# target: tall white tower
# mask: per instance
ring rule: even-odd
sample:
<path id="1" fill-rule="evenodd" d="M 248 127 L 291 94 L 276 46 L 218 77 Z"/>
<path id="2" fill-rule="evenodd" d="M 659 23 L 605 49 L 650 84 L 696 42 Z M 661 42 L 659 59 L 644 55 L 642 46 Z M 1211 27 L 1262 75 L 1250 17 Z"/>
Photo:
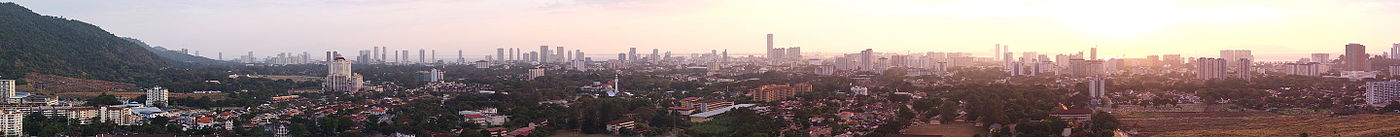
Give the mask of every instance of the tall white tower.
<path id="1" fill-rule="evenodd" d="M 167 106 L 168 104 L 168 90 L 162 87 L 157 86 L 146 90 L 146 94 L 147 98 L 145 104 L 145 105 L 150 106 L 155 106 L 160 107 Z"/>

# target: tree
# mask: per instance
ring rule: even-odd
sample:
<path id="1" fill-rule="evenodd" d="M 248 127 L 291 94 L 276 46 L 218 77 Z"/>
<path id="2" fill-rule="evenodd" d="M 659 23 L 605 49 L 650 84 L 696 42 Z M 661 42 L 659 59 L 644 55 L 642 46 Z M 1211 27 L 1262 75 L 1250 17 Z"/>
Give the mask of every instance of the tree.
<path id="1" fill-rule="evenodd" d="M 1393 113 L 1399 111 L 1400 111 L 1400 101 L 1390 101 L 1388 105 L 1384 106 L 1381 110 L 1381 113 Z"/>
<path id="2" fill-rule="evenodd" d="M 1110 114 L 1106 112 L 1098 112 L 1092 115 L 1089 123 L 1089 127 L 1088 131 L 1093 135 L 1100 136 L 1113 136 L 1113 131 L 1117 129 L 1120 123 L 1116 118 Z"/>
<path id="3" fill-rule="evenodd" d="M 117 105 L 124 104 L 124 102 L 119 101 L 115 96 L 109 95 L 105 93 L 88 100 L 87 105 L 90 106 L 102 106 Z"/>

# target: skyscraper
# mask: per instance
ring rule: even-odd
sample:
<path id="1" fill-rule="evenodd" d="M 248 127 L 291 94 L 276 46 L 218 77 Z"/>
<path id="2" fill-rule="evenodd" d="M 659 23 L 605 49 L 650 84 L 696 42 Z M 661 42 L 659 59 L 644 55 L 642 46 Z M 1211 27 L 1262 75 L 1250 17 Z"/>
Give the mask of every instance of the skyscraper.
<path id="1" fill-rule="evenodd" d="M 788 52 L 784 54 L 784 57 L 787 58 L 796 60 L 800 60 L 802 56 L 801 55 L 801 51 L 800 47 L 790 47 L 785 51 Z"/>
<path id="2" fill-rule="evenodd" d="M 503 48 L 497 48 L 496 51 L 497 51 L 496 58 L 497 61 L 504 61 L 506 60 L 505 55 L 505 49 Z"/>
<path id="3" fill-rule="evenodd" d="M 860 66 L 859 70 L 864 71 L 873 71 L 874 69 L 874 63 L 872 62 L 873 50 L 871 49 L 867 49 L 860 52 Z"/>
<path id="4" fill-rule="evenodd" d="M 1105 86 L 1107 81 L 1105 79 L 1097 77 L 1094 77 L 1089 79 L 1089 89 L 1088 89 L 1091 102 L 1098 102 L 1099 99 L 1104 97 L 1106 89 L 1105 91 Z"/>
<path id="5" fill-rule="evenodd" d="M 378 56 L 380 52 L 382 52 L 379 47 L 374 47 L 373 46 L 372 51 L 369 57 L 370 57 L 370 60 L 379 60 Z"/>
<path id="6" fill-rule="evenodd" d="M 1238 66 L 1238 62 L 1242 59 L 1254 60 L 1254 56 L 1253 58 L 1252 53 L 1250 50 L 1221 50 L 1220 53 L 1220 58 L 1226 60 L 1227 64 L 1227 65 L 1234 66 Z"/>
<path id="7" fill-rule="evenodd" d="M 1089 56 L 1088 60 L 1095 60 L 1099 59 L 1097 57 L 1097 49 L 1096 47 L 1092 47 L 1090 51 L 1090 58 Z"/>
<path id="8" fill-rule="evenodd" d="M 4 96 L 6 98 L 11 97 L 16 95 L 15 84 L 16 80 L 0 79 L 0 96 Z"/>
<path id="9" fill-rule="evenodd" d="M 545 69 L 542 67 L 536 66 L 538 67 L 530 68 L 528 71 L 527 76 L 529 80 L 532 80 L 538 77 L 544 76 L 545 74 Z"/>
<path id="10" fill-rule="evenodd" d="M 1003 53 L 1001 49 L 1001 45 L 996 43 L 994 51 L 992 54 L 994 60 L 995 59 L 1000 60 L 1002 55 L 1001 54 Z"/>
<path id="11" fill-rule="evenodd" d="M 553 62 L 563 62 L 566 60 L 565 55 L 568 53 L 563 46 L 558 46 L 555 51 L 552 52 L 555 52 L 550 54 L 555 54 L 551 60 L 553 60 Z"/>
<path id="12" fill-rule="evenodd" d="M 152 106 L 163 107 L 168 105 L 168 93 L 169 93 L 167 89 L 158 86 L 147 89 L 146 90 L 146 96 L 147 96 L 146 100 L 145 105 L 150 106 Z"/>
<path id="13" fill-rule="evenodd" d="M 627 57 L 629 61 L 637 61 L 639 58 L 637 54 L 636 49 L 635 47 L 631 47 L 633 48 L 629 48 L 628 56 Z"/>
<path id="14" fill-rule="evenodd" d="M 1246 81 L 1251 80 L 1252 76 L 1251 77 L 1252 69 L 1252 64 L 1251 60 L 1247 59 L 1239 59 L 1237 63 L 1235 69 L 1235 78 L 1241 79 Z"/>
<path id="15" fill-rule="evenodd" d="M 1225 60 L 1220 58 L 1198 58 L 1194 63 L 1196 64 L 1197 76 L 1200 80 L 1223 79 L 1227 77 L 1226 68 L 1227 64 Z"/>
<path id="16" fill-rule="evenodd" d="M 1390 57 L 1388 58 L 1395 59 L 1400 59 L 1400 43 L 1394 43 L 1391 48 L 1389 54 L 1390 52 Z"/>
<path id="17" fill-rule="evenodd" d="M 1167 55 L 1162 55 L 1162 62 L 1163 60 L 1164 64 L 1173 65 L 1177 65 L 1182 64 L 1184 63 L 1184 59 L 1182 58 L 1180 54 L 1165 54 Z"/>
<path id="18" fill-rule="evenodd" d="M 1368 60 L 1368 56 L 1365 51 L 1365 46 L 1357 43 L 1351 43 L 1345 46 L 1345 54 L 1343 71 L 1369 71 L 1370 68 Z"/>
<path id="19" fill-rule="evenodd" d="M 427 51 L 424 49 L 420 49 L 418 61 L 418 63 L 427 63 Z"/>
<path id="20" fill-rule="evenodd" d="M 1363 94 L 1364 100 L 1367 104 L 1384 104 L 1389 103 L 1392 101 L 1400 100 L 1400 80 L 1391 80 L 1387 81 L 1367 82 L 1366 86 L 1366 90 Z"/>
<path id="21" fill-rule="evenodd" d="M 1004 71 L 1010 72 L 1014 72 L 1015 69 L 1014 68 L 1012 59 L 1013 57 L 1013 53 L 1011 52 L 1005 52 L 1001 58 Z"/>
<path id="22" fill-rule="evenodd" d="M 764 55 L 770 58 L 772 58 L 774 54 L 773 52 L 772 54 L 774 42 L 774 37 L 772 33 L 766 35 L 767 47 L 765 49 L 766 54 Z"/>
<path id="23" fill-rule="evenodd" d="M 1310 61 L 1312 62 L 1321 63 L 1330 63 L 1330 54 L 1326 53 L 1313 53 L 1312 52 Z"/>
<path id="24" fill-rule="evenodd" d="M 327 91 L 339 91 L 352 92 L 359 91 L 363 83 L 362 76 L 353 73 L 351 69 L 351 62 L 342 58 L 338 57 L 333 61 L 328 64 L 328 73 L 323 84 L 323 89 Z"/>
<path id="25" fill-rule="evenodd" d="M 549 54 L 553 53 L 548 50 L 550 50 L 548 46 L 546 45 L 541 45 L 540 47 L 540 51 L 537 53 L 541 53 L 537 56 L 539 56 L 539 62 L 542 63 L 549 62 L 546 60 L 549 60 Z"/>

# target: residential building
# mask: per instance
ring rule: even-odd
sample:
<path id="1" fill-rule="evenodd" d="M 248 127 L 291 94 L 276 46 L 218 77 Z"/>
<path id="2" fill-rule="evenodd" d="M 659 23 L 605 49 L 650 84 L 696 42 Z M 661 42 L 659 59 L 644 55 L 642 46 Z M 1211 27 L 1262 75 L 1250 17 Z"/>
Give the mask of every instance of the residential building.
<path id="1" fill-rule="evenodd" d="M 1368 60 L 1369 56 L 1365 51 L 1365 46 L 1357 43 L 1351 43 L 1345 46 L 1345 54 L 1343 71 L 1370 71 L 1370 64 Z"/>
<path id="2" fill-rule="evenodd" d="M 1096 104 L 1100 98 L 1104 98 L 1105 92 L 1105 86 L 1107 81 L 1103 78 L 1097 77 L 1089 78 L 1088 89 L 1091 100 L 1091 102 Z"/>
<path id="3" fill-rule="evenodd" d="M 489 68 L 490 64 L 490 62 L 485 60 L 481 60 L 473 62 L 473 67 L 481 69 L 484 69 Z"/>
<path id="4" fill-rule="evenodd" d="M 329 72 L 323 84 L 323 90 L 330 91 L 357 92 L 363 87 L 363 79 L 361 75 L 352 73 L 351 68 L 351 62 L 340 57 L 338 57 L 328 64 Z"/>
<path id="5" fill-rule="evenodd" d="M 815 67 L 814 73 L 818 75 L 833 75 L 835 71 L 835 66 L 831 65 L 819 65 Z"/>
<path id="6" fill-rule="evenodd" d="M 19 111 L 15 110 L 4 110 L 0 112 L 0 135 L 7 136 L 23 136 L 24 131 L 23 128 L 24 127 L 23 122 L 25 114 Z"/>
<path id="7" fill-rule="evenodd" d="M 435 69 L 430 69 L 428 75 L 428 81 L 431 82 L 437 82 L 442 81 L 443 77 L 443 73 L 441 70 Z"/>
<path id="8" fill-rule="evenodd" d="M 544 76 L 545 74 L 545 68 L 541 66 L 537 66 L 528 70 L 527 77 L 530 80 L 532 80 L 538 77 Z"/>
<path id="9" fill-rule="evenodd" d="M 1234 73 L 1233 77 L 1243 80 L 1247 80 L 1245 81 L 1251 80 L 1252 76 L 1251 77 L 1252 71 L 1252 61 L 1249 59 L 1238 59 L 1237 62 Z"/>
<path id="10" fill-rule="evenodd" d="M 1312 53 L 1311 55 L 1311 59 L 1309 59 L 1313 62 L 1320 63 L 1330 63 L 1330 54 L 1326 53 Z"/>
<path id="11" fill-rule="evenodd" d="M 1242 59 L 1254 60 L 1254 58 L 1251 51 L 1249 50 L 1221 50 L 1220 53 L 1220 58 L 1224 59 L 1227 63 L 1227 65 L 1232 66 L 1238 66 L 1238 62 L 1236 62 Z"/>
<path id="12" fill-rule="evenodd" d="M 2 96 L 5 98 L 11 97 L 15 96 L 17 91 L 15 85 L 16 85 L 16 81 L 14 80 L 0 79 L 0 96 Z"/>
<path id="13" fill-rule="evenodd" d="M 1226 78 L 1228 73 L 1226 68 L 1227 64 L 1225 59 L 1217 58 L 1199 58 L 1194 62 L 1193 62 L 1196 66 L 1196 74 L 1197 78 L 1201 80 L 1222 79 Z"/>
<path id="14" fill-rule="evenodd" d="M 147 89 L 146 90 L 146 94 L 147 98 L 145 104 L 145 105 L 149 106 L 158 107 L 163 107 L 168 106 L 168 97 L 169 91 L 162 87 L 157 86 Z"/>
<path id="15" fill-rule="evenodd" d="M 1364 94 L 1364 99 L 1367 104 L 1378 105 L 1383 105 L 1388 103 L 1392 101 L 1400 100 L 1400 80 L 1387 80 L 1389 81 L 1367 82 L 1366 85 L 1366 90 Z"/>
<path id="16" fill-rule="evenodd" d="M 1314 76 L 1319 76 L 1321 72 L 1320 69 L 1320 63 L 1312 62 L 1305 63 L 1285 63 L 1283 66 L 1283 73 L 1291 75 Z M 1396 71 L 1391 71 L 1394 72 Z"/>
<path id="17" fill-rule="evenodd" d="M 794 84 L 776 84 L 764 85 L 759 87 L 752 90 L 754 100 L 767 102 L 778 101 L 794 96 L 800 93 L 810 92 L 812 89 L 812 85 L 805 83 L 798 83 Z"/>
<path id="18" fill-rule="evenodd" d="M 626 129 L 630 129 L 635 128 L 636 122 L 629 118 L 622 118 L 624 119 L 620 119 L 607 122 L 606 129 L 610 132 L 617 133 L 621 130 Z"/>

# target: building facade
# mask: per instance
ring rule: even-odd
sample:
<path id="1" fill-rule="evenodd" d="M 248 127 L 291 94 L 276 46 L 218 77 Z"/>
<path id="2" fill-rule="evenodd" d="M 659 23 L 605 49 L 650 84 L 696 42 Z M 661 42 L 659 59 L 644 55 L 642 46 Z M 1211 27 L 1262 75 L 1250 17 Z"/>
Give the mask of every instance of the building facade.
<path id="1" fill-rule="evenodd" d="M 1223 79 L 1228 76 L 1227 69 L 1227 64 L 1225 59 L 1217 58 L 1199 58 L 1195 61 L 1196 69 L 1196 75 L 1198 79 L 1202 80 Z"/>
<path id="2" fill-rule="evenodd" d="M 351 62 L 342 58 L 337 58 L 328 64 L 328 73 L 323 84 L 323 90 L 330 91 L 357 92 L 363 87 L 363 79 L 361 75 L 353 73 L 351 70 Z"/>
<path id="3" fill-rule="evenodd" d="M 1368 58 L 1369 55 L 1365 52 L 1365 46 L 1357 43 L 1352 43 L 1345 46 L 1345 55 L 1344 62 L 1343 71 L 1369 71 L 1370 69 Z"/>
<path id="4" fill-rule="evenodd" d="M 1400 100 L 1400 80 L 1388 80 L 1390 81 L 1367 82 L 1366 87 L 1366 92 L 1362 95 L 1364 95 L 1364 99 L 1367 104 L 1378 105 L 1386 104 L 1392 101 Z"/>
<path id="5" fill-rule="evenodd" d="M 169 91 L 162 87 L 157 86 L 146 90 L 146 94 L 147 98 L 145 104 L 145 105 L 150 106 L 161 107 L 168 106 L 168 97 Z"/>
<path id="6" fill-rule="evenodd" d="M 764 85 L 753 89 L 752 93 L 754 100 L 759 101 L 763 101 L 767 102 L 778 101 L 794 96 L 798 94 L 812 91 L 812 85 L 805 83 L 797 83 L 795 84 L 776 84 Z"/>

